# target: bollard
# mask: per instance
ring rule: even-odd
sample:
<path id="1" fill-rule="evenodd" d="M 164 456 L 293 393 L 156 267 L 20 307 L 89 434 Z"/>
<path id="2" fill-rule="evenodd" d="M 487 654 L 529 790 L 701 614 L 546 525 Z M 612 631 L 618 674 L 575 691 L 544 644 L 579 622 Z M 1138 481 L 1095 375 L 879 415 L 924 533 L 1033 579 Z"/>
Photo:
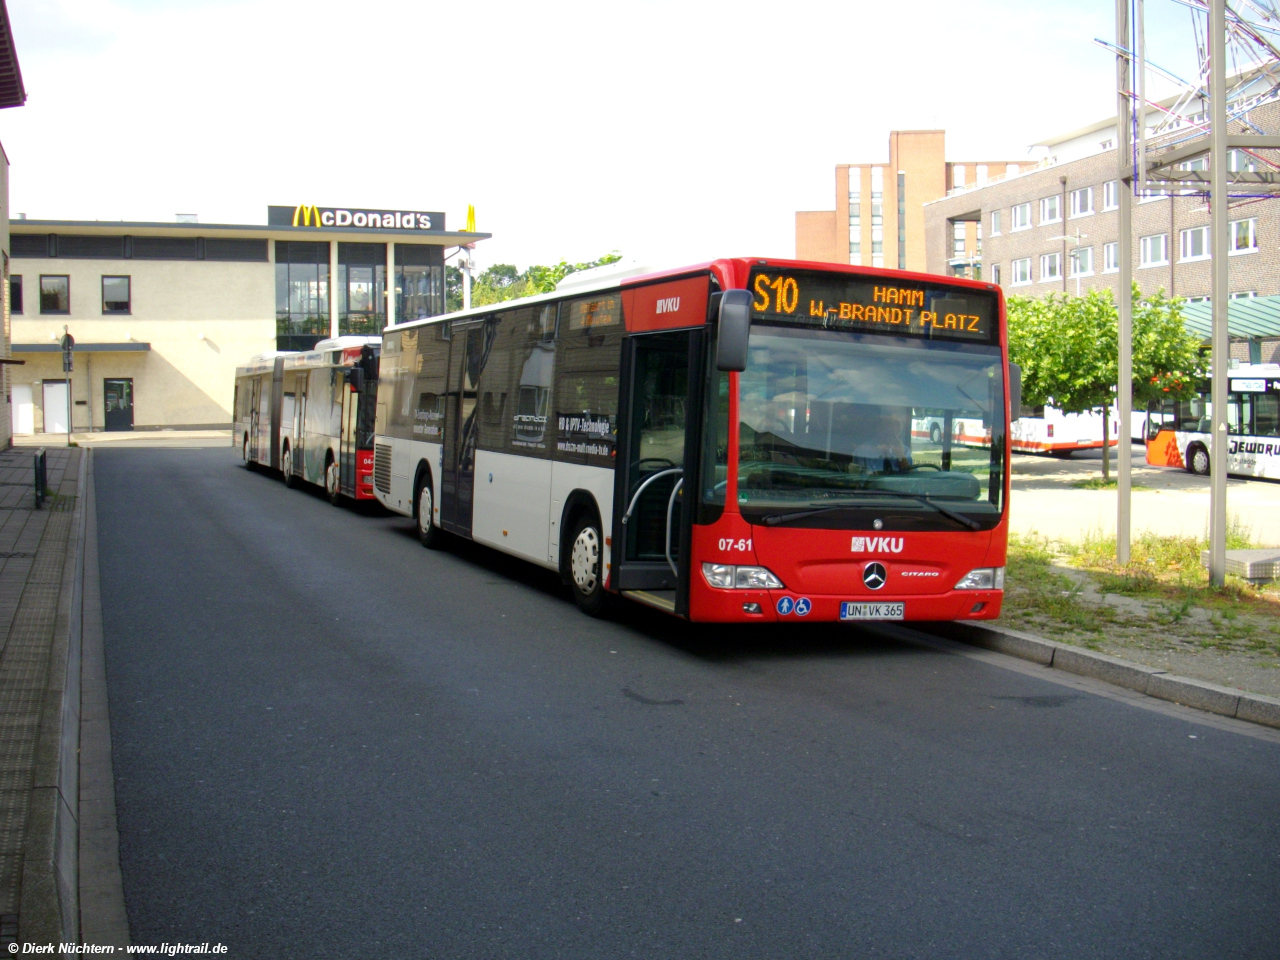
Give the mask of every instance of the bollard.
<path id="1" fill-rule="evenodd" d="M 45 497 L 47 486 L 46 453 L 45 448 L 40 448 L 35 455 L 34 462 L 35 508 L 40 509 Z"/>

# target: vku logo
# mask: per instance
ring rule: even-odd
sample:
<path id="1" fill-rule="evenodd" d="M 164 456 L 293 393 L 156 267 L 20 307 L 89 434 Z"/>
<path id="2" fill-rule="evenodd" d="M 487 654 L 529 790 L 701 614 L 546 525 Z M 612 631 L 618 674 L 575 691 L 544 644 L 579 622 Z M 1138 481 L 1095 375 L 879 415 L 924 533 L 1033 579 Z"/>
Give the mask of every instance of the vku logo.
<path id="1" fill-rule="evenodd" d="M 876 537 L 852 536 L 851 552 L 858 553 L 902 553 L 904 546 L 904 537 L 886 537 L 882 536 Z"/>
<path id="2" fill-rule="evenodd" d="M 659 299 L 656 303 L 656 313 L 659 314 L 678 312 L 680 303 L 680 297 L 671 297 L 673 298 Z"/>

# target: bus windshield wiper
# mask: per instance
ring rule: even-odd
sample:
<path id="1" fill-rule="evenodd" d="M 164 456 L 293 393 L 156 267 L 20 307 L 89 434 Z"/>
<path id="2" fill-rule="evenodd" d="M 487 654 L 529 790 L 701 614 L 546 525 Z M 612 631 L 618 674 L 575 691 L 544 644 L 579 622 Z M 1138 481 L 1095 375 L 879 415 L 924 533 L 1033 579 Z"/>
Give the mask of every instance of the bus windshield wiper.
<path id="1" fill-rule="evenodd" d="M 867 490 L 856 493 L 860 497 L 888 497 L 911 500 L 925 504 L 944 516 L 972 530 L 981 530 L 981 524 L 966 516 L 943 506 L 928 496 L 895 491 L 875 490 Z M 815 509 L 785 514 L 776 514 L 763 517 L 763 524 L 770 526 L 774 526 L 785 521 L 805 518 L 844 509 L 855 504 L 848 502 L 830 505 Z"/>

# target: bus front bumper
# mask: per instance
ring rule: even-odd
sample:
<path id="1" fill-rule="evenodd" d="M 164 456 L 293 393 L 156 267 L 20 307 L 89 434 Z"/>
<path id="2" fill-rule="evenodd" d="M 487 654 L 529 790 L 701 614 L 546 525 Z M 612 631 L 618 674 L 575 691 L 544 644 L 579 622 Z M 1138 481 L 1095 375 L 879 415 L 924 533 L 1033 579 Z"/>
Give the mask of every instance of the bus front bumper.
<path id="1" fill-rule="evenodd" d="M 996 619 L 1000 614 L 1003 597 L 1003 590 L 954 590 L 944 594 L 930 595 L 815 595 L 786 590 L 735 590 L 705 588 L 694 590 L 690 600 L 690 620 L 707 622 L 863 622 L 981 620 Z"/>

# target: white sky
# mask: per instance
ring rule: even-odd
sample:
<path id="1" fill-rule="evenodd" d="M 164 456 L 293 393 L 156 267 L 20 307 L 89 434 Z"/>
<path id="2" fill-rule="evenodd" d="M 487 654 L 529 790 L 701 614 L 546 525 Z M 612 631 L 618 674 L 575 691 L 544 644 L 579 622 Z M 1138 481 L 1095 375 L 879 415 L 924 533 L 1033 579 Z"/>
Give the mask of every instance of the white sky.
<path id="1" fill-rule="evenodd" d="M 739 255 L 792 256 L 795 210 L 833 208 L 835 164 L 886 160 L 891 129 L 945 128 L 949 159 L 1017 159 L 1032 142 L 1115 114 L 1114 57 L 1090 41 L 1114 38 L 1114 0 L 909 0 L 895 3 L 660 0 L 531 3 L 488 0 L 7 0 L 28 99 L 26 106 L 0 112 L 0 134 L 11 165 L 11 208 L 33 218 L 171 220 L 176 212 L 197 212 L 202 222 L 265 223 L 266 205 L 307 203 L 445 211 L 451 228 L 462 228 L 467 203 L 477 206 L 477 228 L 495 235 L 476 249 L 480 265 L 592 259 L 613 249 L 650 263 Z M 1149 0 L 1148 39 L 1152 57 L 1187 76 L 1195 63 L 1188 12 L 1168 0 Z"/>

